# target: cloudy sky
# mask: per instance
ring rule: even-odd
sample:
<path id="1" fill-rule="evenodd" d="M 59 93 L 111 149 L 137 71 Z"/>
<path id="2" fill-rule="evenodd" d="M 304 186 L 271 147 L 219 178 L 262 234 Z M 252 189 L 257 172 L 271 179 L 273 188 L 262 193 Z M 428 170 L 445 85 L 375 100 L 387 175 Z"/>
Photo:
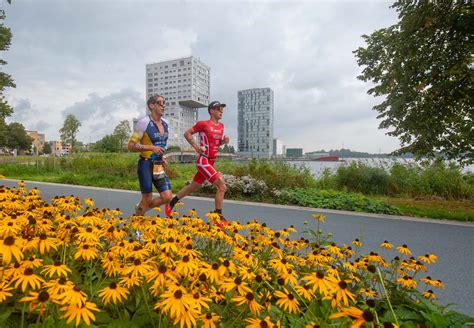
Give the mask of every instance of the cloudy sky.
<path id="1" fill-rule="evenodd" d="M 13 38 L 10 50 L 0 55 L 9 63 L 2 68 L 14 78 L 17 88 L 6 90 L 6 98 L 16 111 L 9 121 L 19 121 L 28 129 L 45 133 L 47 141 L 59 139 L 59 130 L 68 114 L 72 113 L 83 123 L 77 136 L 82 142 L 96 141 L 112 131 L 120 120 L 143 116 L 145 108 L 145 64 L 192 55 L 198 57 L 211 68 L 211 98 L 227 103 L 223 121 L 234 145 L 237 137 L 237 91 L 250 88 L 271 87 L 275 93 L 274 135 L 289 147 L 302 147 L 305 151 L 347 148 L 375 153 L 394 151 L 399 145 L 398 140 L 385 135 L 386 131 L 378 129 L 377 113 L 371 107 L 381 100 L 365 94 L 370 85 L 356 79 L 360 71 L 352 51 L 365 44 L 360 36 L 395 23 L 398 17 L 388 1 L 251 1 L 197 1 L 93 0 L 60 1 L 14 0 L 10 6 L 4 0 L 0 0 L 6 13 L 5 25 L 12 29 Z M 202 118 L 207 117 L 205 109 L 201 109 Z"/>

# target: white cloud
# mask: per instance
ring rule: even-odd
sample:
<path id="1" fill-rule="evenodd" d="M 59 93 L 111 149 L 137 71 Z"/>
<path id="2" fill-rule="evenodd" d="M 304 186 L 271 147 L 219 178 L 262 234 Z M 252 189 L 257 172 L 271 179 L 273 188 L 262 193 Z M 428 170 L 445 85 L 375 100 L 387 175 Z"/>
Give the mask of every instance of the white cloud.
<path id="1" fill-rule="evenodd" d="M 374 1 L 259 1 L 253 2 L 219 1 L 90 1 L 86 0 L 64 3 L 50 0 L 41 2 L 31 1 L 15 1 L 6 7 L 6 25 L 12 28 L 13 36 L 11 49 L 4 53 L 9 65 L 3 66 L 15 79 L 18 88 L 7 91 L 7 98 L 15 108 L 13 119 L 21 120 L 27 128 L 43 128 L 48 140 L 57 139 L 66 113 L 75 113 L 84 120 L 78 137 L 83 141 L 96 140 L 111 132 L 118 121 L 143 114 L 145 105 L 145 64 L 193 54 L 211 67 L 211 96 L 228 104 L 223 120 L 235 146 L 237 135 L 237 90 L 270 86 L 275 92 L 275 134 L 291 147 L 302 147 L 307 151 L 323 148 L 339 148 L 342 144 L 354 150 L 376 152 L 381 148 L 384 153 L 398 148 L 398 141 L 385 135 L 378 128 L 377 113 L 370 109 L 377 101 L 366 94 L 369 85 L 355 79 L 360 70 L 351 51 L 364 44 L 360 36 L 394 23 L 397 14 L 388 8 L 389 3 Z"/>

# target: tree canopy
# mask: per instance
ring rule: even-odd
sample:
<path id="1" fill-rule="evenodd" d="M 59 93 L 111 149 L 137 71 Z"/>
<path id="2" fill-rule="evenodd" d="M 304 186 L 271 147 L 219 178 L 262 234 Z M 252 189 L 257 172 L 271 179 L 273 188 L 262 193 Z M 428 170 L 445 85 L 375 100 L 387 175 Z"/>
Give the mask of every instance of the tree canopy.
<path id="1" fill-rule="evenodd" d="M 399 0 L 391 6 L 399 13 L 399 21 L 395 25 L 375 31 L 370 35 L 362 35 L 367 45 L 354 51 L 359 65 L 364 67 L 359 79 L 372 82 L 376 85 L 369 89 L 368 93 L 377 97 L 383 96 L 384 100 L 372 108 L 380 113 L 377 118 L 382 119 L 378 128 L 391 129 L 387 134 L 398 137 L 402 143 L 397 153 L 413 152 L 418 157 L 433 157 L 439 153 L 462 164 L 473 163 L 474 130 L 473 125 L 473 92 L 472 88 L 474 75 L 472 34 L 474 30 L 474 11 L 471 1 L 429 1 Z"/>
<path id="2" fill-rule="evenodd" d="M 60 134 L 61 141 L 64 143 L 69 143 L 71 146 L 71 153 L 73 152 L 75 144 L 76 144 L 76 136 L 80 126 L 81 126 L 81 122 L 72 114 L 69 114 L 65 120 L 62 128 L 59 130 Z"/>
<path id="3" fill-rule="evenodd" d="M 130 137 L 131 131 L 131 129 L 130 124 L 128 120 L 123 120 L 119 122 L 119 123 L 115 128 L 113 134 L 116 138 L 119 145 L 119 151 L 123 151 Z"/>
<path id="4" fill-rule="evenodd" d="M 3 96 L 4 90 L 6 87 L 10 87 L 15 88 L 16 86 L 13 81 L 10 75 L 2 71 L 1 69 L 0 74 L 0 120 L 4 120 L 5 118 L 9 116 L 13 113 L 13 109 L 9 105 Z M 10 28 L 4 26 L 3 21 L 5 18 L 5 11 L 0 9 L 0 51 L 4 51 L 8 50 L 11 43 L 12 34 Z M 4 60 L 0 58 L 0 66 L 6 65 L 8 63 Z"/>

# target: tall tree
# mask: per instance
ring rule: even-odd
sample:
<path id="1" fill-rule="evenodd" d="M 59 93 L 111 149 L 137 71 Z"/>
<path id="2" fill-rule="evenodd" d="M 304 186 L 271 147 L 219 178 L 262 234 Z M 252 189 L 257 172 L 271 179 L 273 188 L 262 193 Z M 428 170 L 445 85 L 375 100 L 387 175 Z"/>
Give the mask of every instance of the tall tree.
<path id="1" fill-rule="evenodd" d="M 3 95 L 5 87 L 10 87 L 15 88 L 16 86 L 13 81 L 10 75 L 0 70 L 0 120 L 4 120 L 5 118 L 9 116 L 13 113 L 13 109 L 8 104 Z M 4 27 L 3 21 L 5 18 L 5 14 L 4 10 L 0 9 L 0 51 L 4 51 L 8 50 L 11 43 L 12 34 L 10 28 Z M 2 66 L 8 63 L 4 60 L 0 58 L 0 65 Z"/>
<path id="2" fill-rule="evenodd" d="M 13 122 L 8 125 L 7 130 L 7 140 L 6 145 L 10 150 L 16 149 L 21 150 L 30 151 L 32 146 L 32 138 L 27 134 L 25 129 L 22 124 L 17 122 Z"/>
<path id="3" fill-rule="evenodd" d="M 44 146 L 43 147 L 43 154 L 47 154 L 48 155 L 52 153 L 52 148 L 50 143 L 49 142 L 45 142 Z"/>
<path id="4" fill-rule="evenodd" d="M 131 130 L 130 124 L 128 120 L 123 120 L 119 122 L 119 123 L 115 128 L 113 134 L 116 138 L 120 147 L 120 152 L 124 150 L 125 146 L 128 142 L 129 138 L 130 138 Z"/>
<path id="5" fill-rule="evenodd" d="M 384 100 L 372 109 L 379 112 L 378 118 L 382 119 L 379 128 L 392 129 L 386 134 L 398 137 L 402 146 L 396 153 L 412 152 L 419 157 L 424 156 L 433 157 L 439 152 L 463 164 L 473 163 L 474 128 L 473 93 L 472 87 L 474 78 L 473 52 L 474 12 L 472 1 L 467 0 L 459 1 L 399 0 L 391 6 L 399 13 L 399 21 L 394 25 L 376 31 L 370 35 L 362 35 L 368 46 L 358 48 L 354 53 L 360 66 L 366 66 L 358 78 L 364 81 L 371 81 L 376 85 L 367 91 L 376 97 L 385 96 Z"/>
<path id="6" fill-rule="evenodd" d="M 95 143 L 93 150 L 97 152 L 120 152 L 121 150 L 120 142 L 118 138 L 115 134 L 111 134 L 113 135 L 107 135 Z"/>
<path id="7" fill-rule="evenodd" d="M 81 126 L 81 122 L 72 114 L 69 114 L 65 120 L 62 128 L 59 130 L 60 134 L 61 141 L 64 143 L 68 143 L 71 145 L 71 149 L 70 154 L 73 152 L 76 141 L 76 136 L 80 126 Z"/>

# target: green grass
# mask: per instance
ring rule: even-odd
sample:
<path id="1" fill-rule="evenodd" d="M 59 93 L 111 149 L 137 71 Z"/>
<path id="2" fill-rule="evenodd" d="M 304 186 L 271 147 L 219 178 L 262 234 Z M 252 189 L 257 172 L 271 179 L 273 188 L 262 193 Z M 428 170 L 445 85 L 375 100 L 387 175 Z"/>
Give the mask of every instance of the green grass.
<path id="1" fill-rule="evenodd" d="M 250 194 L 244 194 L 228 191 L 226 198 L 231 199 L 272 203 L 284 203 L 305 206 L 379 213 L 388 213 L 433 218 L 474 222 L 474 206 L 472 200 L 472 194 L 474 179 L 472 175 L 462 175 L 456 166 L 447 166 L 441 163 L 435 163 L 424 168 L 412 166 L 406 167 L 396 166 L 389 171 L 381 168 L 370 168 L 359 163 L 332 173 L 326 172 L 319 180 L 315 180 L 307 169 L 296 169 L 289 164 L 258 161 L 239 163 L 227 161 L 218 161 L 215 166 L 220 172 L 240 177 L 246 175 L 265 181 L 270 190 L 286 190 L 290 193 L 284 198 L 275 197 L 271 192 Z M 107 154 L 83 153 L 70 158 L 39 158 L 27 157 L 17 158 L 15 163 L 0 163 L 0 174 L 10 178 L 131 190 L 139 190 L 136 172 L 137 155 L 129 153 L 117 154 Z M 194 175 L 196 171 L 194 163 L 185 164 L 173 163 L 167 169 L 174 194 L 180 190 Z M 198 195 L 213 196 L 213 188 L 199 190 Z"/>

